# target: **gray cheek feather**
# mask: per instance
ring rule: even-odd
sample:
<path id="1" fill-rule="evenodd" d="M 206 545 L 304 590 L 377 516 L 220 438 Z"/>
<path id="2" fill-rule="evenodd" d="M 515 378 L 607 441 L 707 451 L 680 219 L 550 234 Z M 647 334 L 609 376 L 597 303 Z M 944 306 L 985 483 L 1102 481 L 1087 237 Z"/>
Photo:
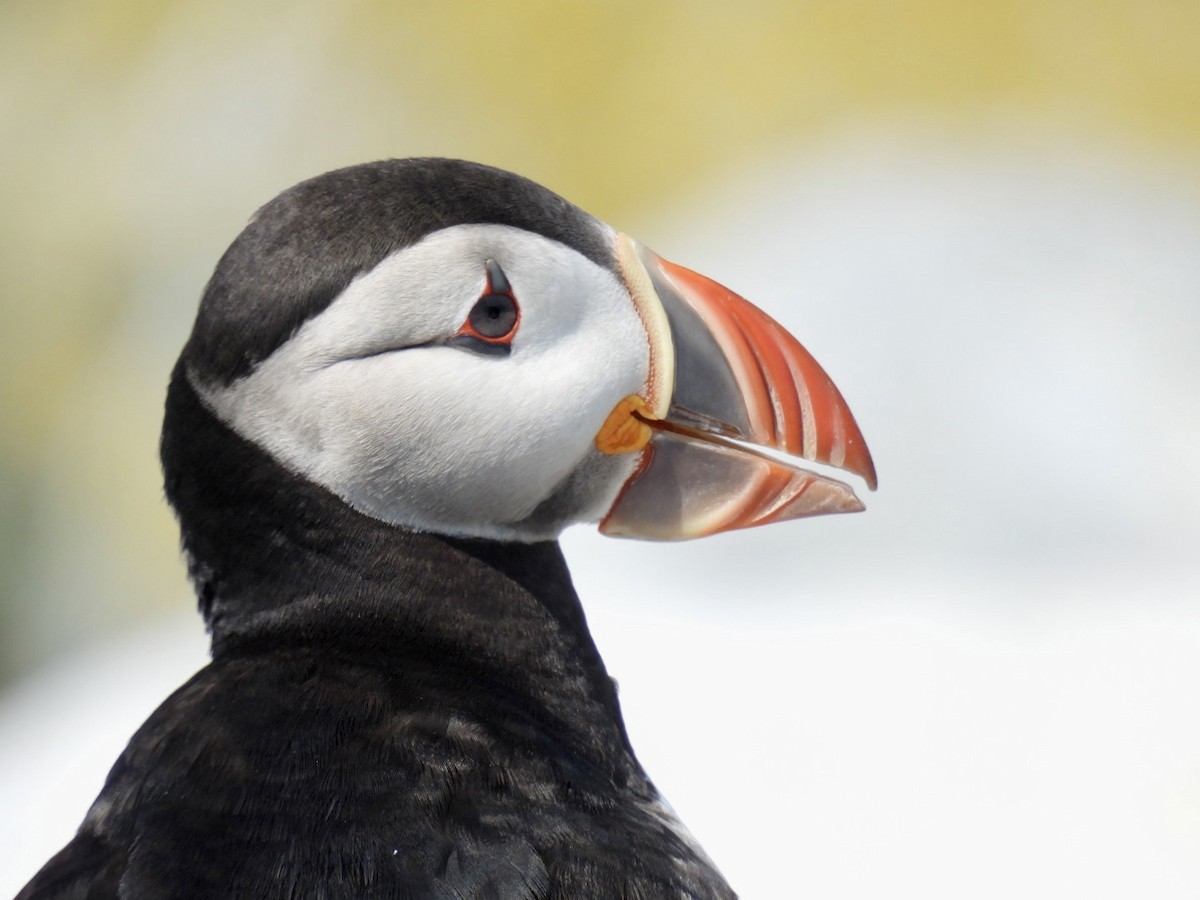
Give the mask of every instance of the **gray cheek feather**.
<path id="1" fill-rule="evenodd" d="M 583 522 L 598 522 L 607 514 L 625 483 L 634 474 L 640 454 L 623 454 L 619 456 L 609 456 L 594 450 L 525 520 L 514 524 L 515 528 L 527 533 L 543 535 L 548 539 L 555 537 L 568 525 Z"/>

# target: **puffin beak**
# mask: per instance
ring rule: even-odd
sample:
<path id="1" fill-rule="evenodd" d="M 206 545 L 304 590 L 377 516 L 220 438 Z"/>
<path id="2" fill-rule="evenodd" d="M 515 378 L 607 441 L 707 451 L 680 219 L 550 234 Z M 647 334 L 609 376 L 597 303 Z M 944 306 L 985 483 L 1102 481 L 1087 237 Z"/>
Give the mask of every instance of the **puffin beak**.
<path id="1" fill-rule="evenodd" d="M 835 384 L 801 344 L 766 314 L 716 282 L 663 259 L 624 234 L 616 236 L 620 269 L 651 341 L 650 372 L 643 393 L 625 398 L 612 412 L 596 437 L 597 448 L 606 453 L 640 452 L 639 465 L 600 524 L 604 534 L 659 540 L 678 540 L 813 515 L 860 511 L 864 507 L 848 484 L 802 468 L 800 458 L 838 467 L 862 477 L 872 491 L 877 486 L 874 466 L 862 434 Z"/>

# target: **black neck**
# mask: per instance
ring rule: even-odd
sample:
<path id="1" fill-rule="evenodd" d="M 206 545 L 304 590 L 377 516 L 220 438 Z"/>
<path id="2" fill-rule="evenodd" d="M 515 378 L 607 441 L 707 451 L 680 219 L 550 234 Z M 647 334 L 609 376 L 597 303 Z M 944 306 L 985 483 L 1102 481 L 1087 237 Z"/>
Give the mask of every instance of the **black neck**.
<path id="1" fill-rule="evenodd" d="M 415 532 L 362 515 L 323 488 L 285 470 L 268 455 L 221 424 L 201 403 L 180 366 L 174 373 L 168 393 L 162 448 L 167 496 L 177 512 L 202 612 L 212 632 L 214 658 L 300 646 L 322 649 L 426 679 L 472 684 L 472 694 L 486 699 L 489 692 L 534 709 L 556 736 L 601 763 L 622 768 L 633 763 L 614 688 L 593 642 L 557 542 L 527 544 L 453 538 Z"/>

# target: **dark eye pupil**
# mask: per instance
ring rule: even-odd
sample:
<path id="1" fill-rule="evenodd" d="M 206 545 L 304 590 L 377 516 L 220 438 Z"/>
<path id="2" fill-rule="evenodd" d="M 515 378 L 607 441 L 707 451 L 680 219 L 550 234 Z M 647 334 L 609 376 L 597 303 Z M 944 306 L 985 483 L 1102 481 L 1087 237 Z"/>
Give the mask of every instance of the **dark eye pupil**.
<path id="1" fill-rule="evenodd" d="M 501 338 L 508 334 L 515 325 L 517 314 L 515 301 L 509 295 L 492 293 L 484 296 L 474 305 L 469 317 L 470 326 L 484 338 Z"/>

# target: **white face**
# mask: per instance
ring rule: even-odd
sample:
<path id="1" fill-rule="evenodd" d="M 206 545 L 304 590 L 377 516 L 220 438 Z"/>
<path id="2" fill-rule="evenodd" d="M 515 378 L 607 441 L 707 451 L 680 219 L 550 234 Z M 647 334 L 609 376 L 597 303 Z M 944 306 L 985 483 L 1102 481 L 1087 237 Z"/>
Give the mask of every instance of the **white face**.
<path id="1" fill-rule="evenodd" d="M 296 472 L 324 486 L 362 512 L 392 523 L 447 534 L 527 541 L 553 538 L 569 523 L 602 518 L 635 467 L 638 454 L 604 456 L 592 444 L 609 411 L 625 397 L 643 390 L 649 373 L 649 340 L 625 287 L 609 272 L 561 243 L 508 226 L 466 225 L 443 229 L 390 256 L 362 276 L 251 373 L 228 386 L 193 384 L 208 407 L 225 423 Z M 507 354 L 486 353 L 446 341 L 459 332 L 488 285 L 487 260 L 499 264 L 520 309 L 520 319 Z"/>

